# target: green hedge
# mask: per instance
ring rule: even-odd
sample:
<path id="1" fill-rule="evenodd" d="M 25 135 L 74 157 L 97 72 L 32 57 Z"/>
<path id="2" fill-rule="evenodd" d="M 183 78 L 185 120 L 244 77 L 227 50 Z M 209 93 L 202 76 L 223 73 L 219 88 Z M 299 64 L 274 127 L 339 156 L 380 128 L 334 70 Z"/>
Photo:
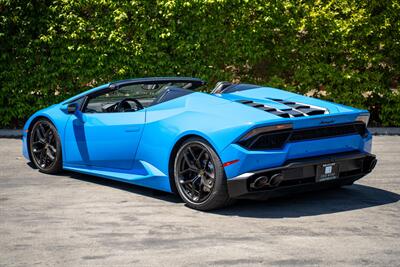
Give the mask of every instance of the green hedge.
<path id="1" fill-rule="evenodd" d="M 185 1 L 51 0 L 0 0 L 0 101 L 0 127 L 20 127 L 24 120 L 36 110 L 108 81 L 133 77 L 178 75 L 205 78 L 211 85 L 220 80 L 240 81 L 274 86 L 370 110 L 372 114 L 372 123 L 387 126 L 400 126 L 400 94 L 398 87 L 400 76 L 400 1 L 378 0 L 296 1 L 292 0 L 270 1 L 210 0 Z"/>

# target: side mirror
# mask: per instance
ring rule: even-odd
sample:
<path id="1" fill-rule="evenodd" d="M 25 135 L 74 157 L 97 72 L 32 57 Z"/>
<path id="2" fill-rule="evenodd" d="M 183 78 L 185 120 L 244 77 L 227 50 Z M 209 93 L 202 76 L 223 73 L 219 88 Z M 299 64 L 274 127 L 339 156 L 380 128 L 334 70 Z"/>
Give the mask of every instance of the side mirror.
<path id="1" fill-rule="evenodd" d="M 70 114 L 75 114 L 78 109 L 78 105 L 76 103 L 72 103 L 68 105 L 67 108 L 67 113 Z"/>

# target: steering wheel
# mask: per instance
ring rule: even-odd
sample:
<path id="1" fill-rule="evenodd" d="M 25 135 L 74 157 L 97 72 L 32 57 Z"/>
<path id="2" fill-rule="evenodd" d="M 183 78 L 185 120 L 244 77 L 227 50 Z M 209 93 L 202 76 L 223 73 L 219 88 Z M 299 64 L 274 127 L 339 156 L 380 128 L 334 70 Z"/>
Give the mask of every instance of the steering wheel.
<path id="1" fill-rule="evenodd" d="M 142 105 L 137 99 L 133 98 L 126 98 L 122 100 L 117 104 L 116 111 L 119 112 L 123 112 L 132 111 L 133 108 L 132 107 L 128 102 L 130 101 L 135 103 L 136 104 L 136 108 L 133 110 L 136 111 L 142 109 L 143 109 L 143 107 Z"/>

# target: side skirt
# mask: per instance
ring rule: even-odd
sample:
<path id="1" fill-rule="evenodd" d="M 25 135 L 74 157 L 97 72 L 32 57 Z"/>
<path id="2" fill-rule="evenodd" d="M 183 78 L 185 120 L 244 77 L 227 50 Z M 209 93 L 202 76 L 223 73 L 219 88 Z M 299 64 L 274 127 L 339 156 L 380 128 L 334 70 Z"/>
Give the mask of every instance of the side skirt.
<path id="1" fill-rule="evenodd" d="M 104 178 L 120 181 L 132 184 L 146 187 L 167 192 L 171 192 L 169 177 L 150 164 L 141 161 L 140 162 L 145 170 L 145 174 L 137 174 L 137 170 L 124 170 L 120 169 L 104 168 L 92 166 L 76 166 L 68 165 L 64 164 L 63 169 Z"/>

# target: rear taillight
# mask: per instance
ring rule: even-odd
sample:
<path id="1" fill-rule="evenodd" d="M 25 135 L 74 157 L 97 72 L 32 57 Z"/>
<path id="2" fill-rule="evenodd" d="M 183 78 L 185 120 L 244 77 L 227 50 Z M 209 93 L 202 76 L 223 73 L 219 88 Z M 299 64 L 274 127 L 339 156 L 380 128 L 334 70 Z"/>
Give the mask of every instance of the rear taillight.
<path id="1" fill-rule="evenodd" d="M 363 115 L 359 115 L 356 119 L 355 121 L 363 122 L 367 127 L 369 121 L 370 115 L 368 114 L 361 114 Z"/>
<path id="2" fill-rule="evenodd" d="M 349 123 L 339 124 L 296 129 L 292 129 L 292 124 L 284 124 L 257 128 L 252 130 L 243 136 L 237 143 L 243 147 L 250 150 L 282 149 L 286 143 L 291 142 L 314 140 L 326 138 L 330 138 L 348 135 L 355 135 L 357 134 L 364 138 L 368 136 L 368 131 L 366 125 L 363 121 L 355 121 L 357 122 Z"/>
<path id="3" fill-rule="evenodd" d="M 292 124 L 278 124 L 280 125 L 275 125 L 262 127 L 254 129 L 249 132 L 244 136 L 240 139 L 242 140 L 246 140 L 251 138 L 261 133 L 273 132 L 276 131 L 283 130 L 292 129 Z"/>
<path id="4" fill-rule="evenodd" d="M 281 125 L 276 125 L 257 128 L 252 130 L 240 139 L 238 143 L 239 144 L 244 147 L 251 150 L 256 150 L 277 149 L 282 148 L 286 142 L 290 135 L 292 131 L 292 124 L 279 124 Z"/>

